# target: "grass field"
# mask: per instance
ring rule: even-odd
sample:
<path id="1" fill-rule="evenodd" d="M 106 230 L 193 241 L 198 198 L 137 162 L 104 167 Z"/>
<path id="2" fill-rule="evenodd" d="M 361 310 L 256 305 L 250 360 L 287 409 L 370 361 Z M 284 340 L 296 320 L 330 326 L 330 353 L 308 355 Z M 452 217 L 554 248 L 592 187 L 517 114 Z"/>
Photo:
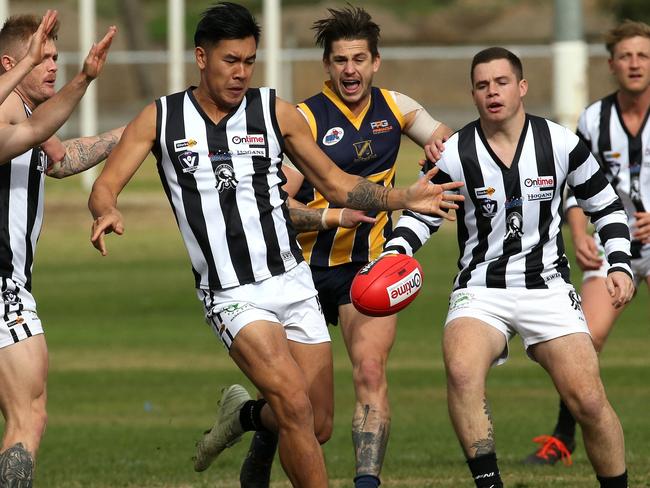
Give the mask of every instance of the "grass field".
<path id="1" fill-rule="evenodd" d="M 195 297 L 188 259 L 151 163 L 136 178 L 121 200 L 127 229 L 123 238 L 108 237 L 109 255 L 102 259 L 89 243 L 90 218 L 85 208 L 86 197 L 77 180 L 47 182 L 49 196 L 45 228 L 36 258 L 34 291 L 46 329 L 50 352 L 49 423 L 39 456 L 36 486 L 51 488 L 184 487 L 237 487 L 238 469 L 250 437 L 224 454 L 205 474 L 194 474 L 190 460 L 196 438 L 212 423 L 220 387 L 237 381 L 248 385 L 203 321 L 201 305 Z M 390 394 L 393 407 L 392 433 L 384 468 L 382 487 L 468 487 L 473 486 L 446 413 L 445 384 L 440 351 L 441 330 L 457 255 L 452 225 L 431 240 L 418 256 L 425 270 L 425 287 L 418 299 L 400 315 L 398 338 L 389 363 Z M 572 467 L 532 469 L 518 463 L 533 447 L 531 437 L 548 432 L 555 420 L 557 401 L 552 385 L 539 367 L 524 356 L 518 338 L 511 344 L 511 359 L 492 373 L 489 385 L 501 470 L 508 488 L 589 487 L 597 486 L 580 441 Z M 650 487 L 649 417 L 650 369 L 647 289 L 643 289 L 618 324 L 601 359 L 607 390 L 625 428 L 631 485 L 635 487 Z M 336 412 L 333 439 L 324 447 L 332 486 L 350 486 L 354 466 L 349 427 L 353 401 L 351 373 L 338 330 L 332 330 L 335 361 Z M 273 487 L 289 486 L 277 462 L 273 472 Z M 410 145 L 401 155 L 409 163 L 418 156 Z"/>

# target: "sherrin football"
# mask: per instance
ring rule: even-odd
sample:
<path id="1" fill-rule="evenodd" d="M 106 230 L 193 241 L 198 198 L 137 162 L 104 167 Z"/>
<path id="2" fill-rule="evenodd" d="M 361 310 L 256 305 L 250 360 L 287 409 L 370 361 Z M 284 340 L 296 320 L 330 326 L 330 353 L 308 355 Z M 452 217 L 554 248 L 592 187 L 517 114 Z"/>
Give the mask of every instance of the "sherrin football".
<path id="1" fill-rule="evenodd" d="M 394 314 L 401 310 L 414 300 L 422 287 L 423 277 L 422 268 L 415 258 L 401 254 L 388 254 L 371 262 L 359 270 L 352 282 L 350 292 L 351 300 L 356 309 L 369 316 L 385 316 Z"/>

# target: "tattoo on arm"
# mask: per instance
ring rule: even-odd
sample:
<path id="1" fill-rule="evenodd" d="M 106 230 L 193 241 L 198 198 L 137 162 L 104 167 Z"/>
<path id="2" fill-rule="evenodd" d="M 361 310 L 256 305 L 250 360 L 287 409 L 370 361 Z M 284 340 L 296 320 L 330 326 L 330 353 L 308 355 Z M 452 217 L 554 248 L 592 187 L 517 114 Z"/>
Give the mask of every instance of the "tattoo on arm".
<path id="1" fill-rule="evenodd" d="M 390 426 L 390 419 L 383 416 L 375 409 L 370 405 L 357 405 L 353 418 L 352 435 L 356 458 L 356 475 L 368 474 L 378 477 L 382 467 L 388 441 Z"/>
<path id="2" fill-rule="evenodd" d="M 345 207 L 363 210 L 390 210 L 388 206 L 388 195 L 391 190 L 379 185 L 371 182 L 361 177 L 358 183 L 348 195 Z"/>
<path id="3" fill-rule="evenodd" d="M 487 438 L 480 439 L 473 443 L 471 447 L 477 450 L 476 451 L 473 457 L 478 457 L 487 454 L 494 453 L 496 449 L 495 444 L 494 435 L 494 431 L 491 412 L 488 404 L 487 399 L 484 398 L 484 413 L 486 414 L 488 422 L 488 429 Z"/>
<path id="4" fill-rule="evenodd" d="M 79 173 L 92 167 L 106 159 L 119 140 L 119 136 L 115 134 L 115 131 L 110 131 L 97 136 L 85 137 L 64 141 L 63 144 L 66 149 L 66 153 L 63 159 L 59 162 L 52 165 L 48 171 L 48 175 L 61 178 Z"/>
<path id="5" fill-rule="evenodd" d="M 5 450 L 0 456 L 0 486 L 5 487 L 28 488 L 32 488 L 33 470 L 33 460 L 32 456 L 24 447 L 22 443 L 18 443 Z"/>
<path id="6" fill-rule="evenodd" d="M 314 209 L 290 207 L 289 210 L 290 216 L 293 226 L 297 232 L 303 232 L 321 230 L 322 226 L 321 220 L 324 209 Z"/>

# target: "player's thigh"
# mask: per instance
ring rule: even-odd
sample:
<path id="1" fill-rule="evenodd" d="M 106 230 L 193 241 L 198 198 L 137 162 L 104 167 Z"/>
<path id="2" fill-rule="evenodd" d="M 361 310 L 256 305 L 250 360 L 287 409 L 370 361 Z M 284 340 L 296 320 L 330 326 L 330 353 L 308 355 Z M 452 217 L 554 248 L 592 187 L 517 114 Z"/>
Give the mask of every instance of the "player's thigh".
<path id="1" fill-rule="evenodd" d="M 443 338 L 443 356 L 448 375 L 461 380 L 486 375 L 490 367 L 502 356 L 507 347 L 507 336 L 504 331 L 485 321 L 475 317 L 467 316 L 462 316 L 453 319 L 445 326 Z"/>
<path id="2" fill-rule="evenodd" d="M 15 344 L 0 349 L 0 406 L 5 414 L 10 414 L 15 411 L 31 408 L 33 402 L 45 400 L 46 385 L 48 369 L 48 353 L 44 334 L 38 334 L 23 340 Z"/>
<path id="3" fill-rule="evenodd" d="M 386 361 L 395 339 L 396 333 L 397 315 L 382 317 L 369 317 L 356 310 L 352 304 L 339 305 L 339 312 L 341 332 L 350 358 L 353 366 L 357 366 L 365 359 L 376 361 L 383 365 Z"/>
<path id="4" fill-rule="evenodd" d="M 585 333 L 573 333 L 531 346 L 530 353 L 549 374 L 559 392 L 562 397 L 580 395 L 580 393 L 589 393 L 600 392 L 602 385 L 600 378 L 599 368 L 597 355 L 589 335 Z"/>
<path id="5" fill-rule="evenodd" d="M 583 282 L 580 295 L 582 300 L 582 309 L 595 346 L 599 351 L 607 338 L 616 320 L 623 309 L 617 309 L 612 305 L 610 297 L 606 287 L 606 282 L 605 278 L 599 277 L 593 277 Z"/>
<path id="6" fill-rule="evenodd" d="M 286 395 L 288 391 L 301 390 L 307 392 L 307 384 L 304 375 L 291 353 L 285 330 L 280 323 L 262 320 L 258 320 L 250 323 L 239 331 L 230 348 L 231 357 L 242 371 L 268 400 L 267 394 L 281 394 Z"/>

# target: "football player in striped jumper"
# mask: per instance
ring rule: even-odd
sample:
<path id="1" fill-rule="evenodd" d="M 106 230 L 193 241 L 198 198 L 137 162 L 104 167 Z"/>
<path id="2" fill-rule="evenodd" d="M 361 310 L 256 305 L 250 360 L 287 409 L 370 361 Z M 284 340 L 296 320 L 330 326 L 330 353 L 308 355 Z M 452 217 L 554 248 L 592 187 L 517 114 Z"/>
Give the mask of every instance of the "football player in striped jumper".
<path id="1" fill-rule="evenodd" d="M 240 439 L 245 431 L 273 431 L 278 433 L 280 462 L 294 487 L 327 487 L 328 481 L 320 444 L 331 435 L 333 403 L 330 339 L 308 266 L 304 261 L 287 209 L 281 160 L 285 150 L 301 172 L 335 203 L 362 210 L 385 210 L 408 207 L 441 216 L 463 197 L 443 195 L 444 189 L 460 187 L 461 183 L 431 186 L 425 177 L 406 189 L 386 188 L 340 170 L 315 144 L 307 122 L 293 105 L 276 97 L 271 88 L 250 88 L 260 33 L 259 27 L 246 7 L 223 1 L 205 11 L 195 30 L 195 56 L 200 75 L 199 86 L 160 98 L 145 108 L 128 126 L 95 183 L 88 204 L 95 219 L 92 232 L 93 245 L 106 255 L 105 232 L 124 233 L 123 219 L 117 207 L 117 196 L 150 152 L 156 157 L 162 182 L 190 257 L 199 299 L 203 302 L 207 321 L 227 349 L 230 356 L 264 397 L 254 401 L 239 384 L 223 390 L 216 422 L 197 444 L 194 469 L 204 471 L 224 449 Z"/>
<path id="2" fill-rule="evenodd" d="M 466 184 L 460 191 L 466 198 L 457 213 L 457 233 L 460 255 L 443 336 L 443 347 L 450 417 L 477 487 L 502 487 L 496 456 L 494 428 L 486 393 L 486 379 L 491 367 L 507 360 L 509 339 L 519 333 L 529 356 L 547 371 L 564 401 L 581 426 L 586 450 L 602 487 L 628 487 L 623 434 L 619 420 L 607 399 L 599 373 L 598 360 L 581 307 L 580 299 L 569 279 L 569 268 L 561 235 L 561 210 L 563 190 L 567 184 L 574 191 L 578 203 L 591 218 L 601 238 L 609 266 L 607 281 L 608 298 L 616 309 L 625 305 L 635 292 L 630 265 L 630 239 L 626 216 L 621 201 L 586 146 L 573 132 L 550 121 L 525 113 L 522 100 L 528 90 L 519 58 L 506 49 L 495 47 L 478 52 L 471 63 L 472 96 L 480 118 L 464 127 L 448 140 L 437 166 L 440 170 L 433 182 L 460 180 Z M 442 220 L 408 212 L 401 218 L 385 250 L 412 254 L 437 230 Z"/>
<path id="3" fill-rule="evenodd" d="M 650 124 L 648 120 L 650 113 L 650 28 L 647 24 L 628 20 L 615 27 L 607 33 L 605 43 L 610 56 L 609 65 L 618 85 L 618 90 L 587 107 L 580 116 L 577 134 L 585 142 L 600 164 L 607 177 L 621 198 L 628 217 L 628 224 L 632 230 L 631 265 L 637 287 L 643 280 L 650 286 Z M 596 350 L 601 351 L 607 338 L 623 308 L 614 308 L 607 298 L 606 278 L 609 265 L 603 257 L 604 250 L 597 235 L 587 233 L 587 219 L 573 196 L 567 199 L 567 217 L 576 251 L 576 259 L 583 272 L 581 293 L 583 310 Z M 567 465 L 571 464 L 571 454 L 575 448 L 575 420 L 564 402 L 560 400 L 558 420 L 551 436 L 540 436 L 533 439 L 541 445 L 524 462 L 531 464 L 554 464 L 560 459 Z"/>
<path id="4" fill-rule="evenodd" d="M 378 48 L 380 29 L 365 9 L 349 6 L 341 9 L 328 9 L 330 15 L 313 23 L 316 44 L 323 49 L 323 66 L 330 79 L 324 83 L 322 91 L 299 104 L 298 108 L 309 123 L 312 135 L 321 149 L 344 171 L 365 177 L 388 189 L 394 184 L 397 158 L 403 133 L 421 146 L 452 134 L 451 129 L 436 120 L 418 103 L 406 95 L 373 86 L 373 76 L 380 68 L 381 60 Z M 390 410 L 386 372 L 386 363 L 396 335 L 397 316 L 369 317 L 357 311 L 350 302 L 350 285 L 357 271 L 380 254 L 393 226 L 390 212 L 374 212 L 368 215 L 374 218 L 351 228 L 338 226 L 339 219 L 347 217 L 349 211 L 330 204 L 319 191 L 296 170 L 290 167 L 285 170 L 288 181 L 284 189 L 300 203 L 307 205 L 325 225 L 297 235 L 305 260 L 309 263 L 326 321 L 334 325 L 339 324 L 352 366 L 356 403 L 352 417 L 352 438 L 356 462 L 354 485 L 358 488 L 377 488 L 390 433 Z M 242 488 L 268 487 L 275 442 L 272 433 L 255 433 L 240 476 Z"/>
<path id="5" fill-rule="evenodd" d="M 0 318 L 0 407 L 6 420 L 0 453 L 0 487 L 32 487 L 34 462 L 46 424 L 46 388 L 48 355 L 41 322 L 37 314 L 35 301 L 31 293 L 33 257 L 43 218 L 44 174 L 47 170 L 47 158 L 37 145 L 46 140 L 65 122 L 90 83 L 101 71 L 115 31 L 112 27 L 102 41 L 92 48 L 80 73 L 54 95 L 55 52 L 54 41 L 58 27 L 56 11 L 48 11 L 42 19 L 35 16 L 23 15 L 9 18 L 0 30 L 0 61 L 3 73 L 0 80 L 0 259 L 1 296 L 2 314 Z M 31 95 L 36 91 L 45 91 L 49 97 L 36 100 Z"/>

